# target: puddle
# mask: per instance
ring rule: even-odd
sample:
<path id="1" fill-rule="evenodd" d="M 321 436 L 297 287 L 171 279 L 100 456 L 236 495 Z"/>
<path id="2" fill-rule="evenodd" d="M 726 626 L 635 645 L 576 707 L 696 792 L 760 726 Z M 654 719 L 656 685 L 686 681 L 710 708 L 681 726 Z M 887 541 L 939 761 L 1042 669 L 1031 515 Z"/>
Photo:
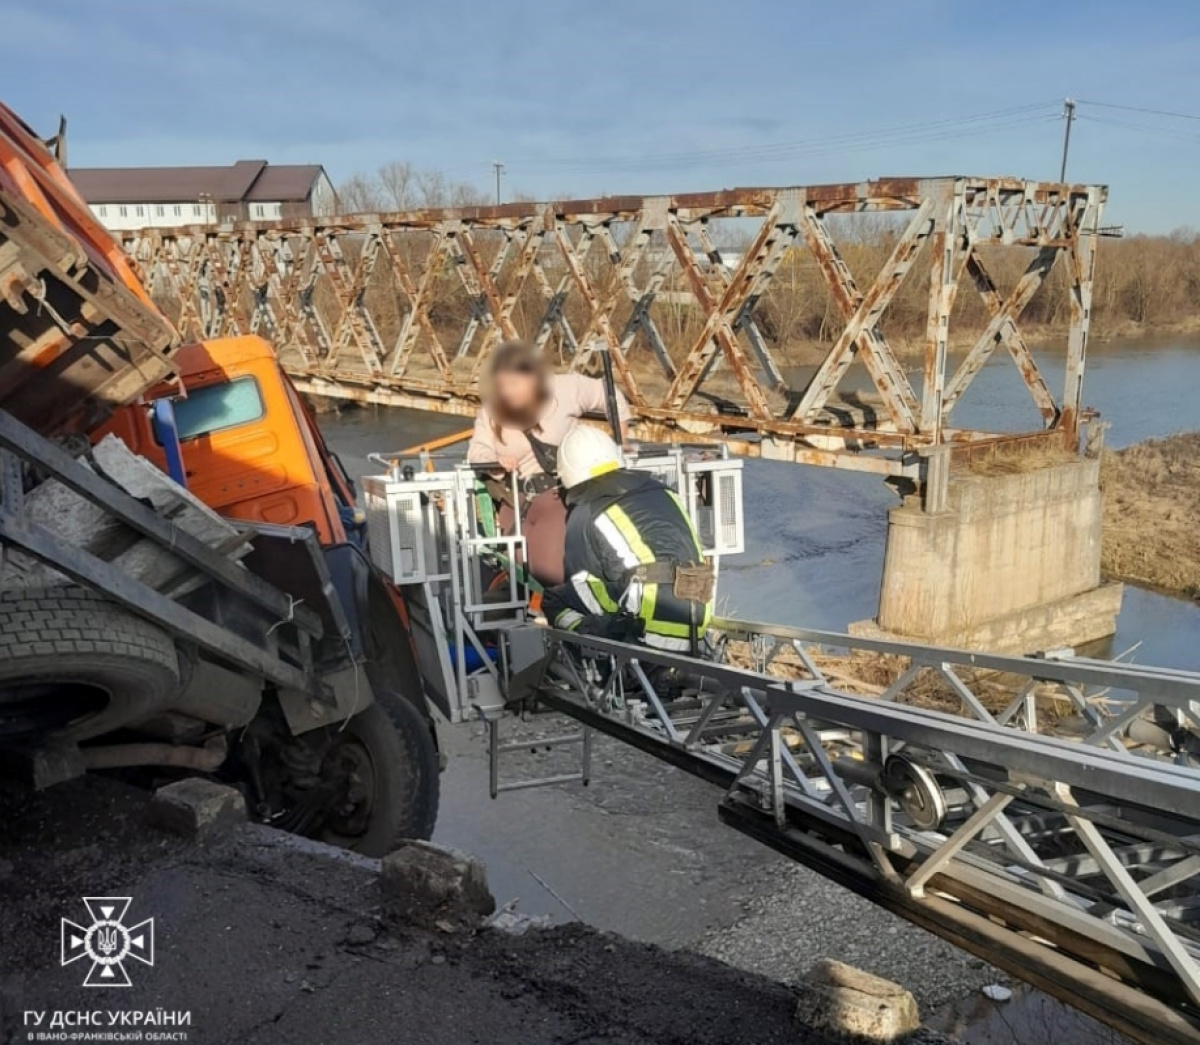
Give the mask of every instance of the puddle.
<path id="1" fill-rule="evenodd" d="M 1031 988 L 1017 987 L 1008 1001 L 994 1001 L 978 992 L 940 1010 L 925 1021 L 931 1028 L 954 1038 L 963 1045 L 1134 1045 L 1131 1040 L 1049 996 Z"/>

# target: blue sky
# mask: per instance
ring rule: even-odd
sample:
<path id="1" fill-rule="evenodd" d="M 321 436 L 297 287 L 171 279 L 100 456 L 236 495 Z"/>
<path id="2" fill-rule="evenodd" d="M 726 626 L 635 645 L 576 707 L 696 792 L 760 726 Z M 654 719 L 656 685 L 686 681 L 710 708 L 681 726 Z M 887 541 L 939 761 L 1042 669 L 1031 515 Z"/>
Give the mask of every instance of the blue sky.
<path id="1" fill-rule="evenodd" d="M 10 45 L 3 100 L 46 134 L 64 111 L 69 119 L 72 162 L 79 165 L 225 164 L 239 158 L 323 163 L 335 181 L 393 160 L 406 160 L 488 188 L 494 158 L 508 164 L 506 186 L 543 197 L 701 190 L 737 185 L 802 184 L 890 175 L 969 173 L 1057 177 L 1064 97 L 1200 115 L 1200 8 L 1196 0 L 1011 0 L 1003 5 L 940 0 L 725 0 L 561 0 L 451 0 L 391 3 L 376 0 L 31 0 L 18 6 L 0 1 Z M 1112 185 L 1109 219 L 1151 233 L 1200 223 L 1200 122 L 1080 104 L 1068 176 Z"/>

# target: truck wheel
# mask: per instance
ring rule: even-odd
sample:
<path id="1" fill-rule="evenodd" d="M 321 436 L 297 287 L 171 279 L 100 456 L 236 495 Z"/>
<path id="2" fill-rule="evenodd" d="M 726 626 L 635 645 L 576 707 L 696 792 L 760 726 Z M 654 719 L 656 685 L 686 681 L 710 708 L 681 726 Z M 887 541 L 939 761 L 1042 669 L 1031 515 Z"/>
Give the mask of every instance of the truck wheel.
<path id="1" fill-rule="evenodd" d="M 32 735 L 46 732 L 91 715 L 103 714 L 105 731 L 138 719 L 178 692 L 179 668 L 174 642 L 164 630 L 89 590 L 74 585 L 51 588 L 15 590 L 0 593 L 0 736 Z"/>
<path id="2" fill-rule="evenodd" d="M 428 720 L 410 701 L 385 691 L 373 704 L 352 718 L 337 732 L 323 760 L 322 776 L 339 780 L 342 795 L 324 820 L 321 840 L 378 858 L 394 850 L 401 839 L 427 839 L 432 835 L 437 815 L 440 782 L 437 751 Z"/>

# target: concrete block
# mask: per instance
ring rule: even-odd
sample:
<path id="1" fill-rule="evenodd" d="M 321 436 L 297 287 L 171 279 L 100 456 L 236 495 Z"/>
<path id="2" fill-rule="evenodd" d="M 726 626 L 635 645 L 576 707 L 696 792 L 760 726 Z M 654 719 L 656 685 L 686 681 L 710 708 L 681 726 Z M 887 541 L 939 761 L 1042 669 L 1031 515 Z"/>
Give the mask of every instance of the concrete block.
<path id="1" fill-rule="evenodd" d="M 495 910 L 495 901 L 487 882 L 485 867 L 479 860 L 454 848 L 424 841 L 410 840 L 383 859 L 380 879 L 384 916 L 387 920 L 426 929 L 440 928 L 471 929 Z"/>
<path id="2" fill-rule="evenodd" d="M 801 984 L 795 1018 L 806 1027 L 835 1036 L 873 1042 L 895 1042 L 919 1029 L 919 1016 L 916 1002 L 911 993 L 895 983 L 834 960 L 824 960 L 813 967 Z"/>
<path id="3" fill-rule="evenodd" d="M 245 822 L 247 814 L 244 798 L 236 789 L 199 778 L 188 778 L 160 788 L 154 794 L 150 809 L 151 823 L 163 830 L 190 839 L 208 838 Z"/>
<path id="4" fill-rule="evenodd" d="M 944 510 L 927 512 L 914 498 L 890 512 L 877 626 L 884 632 L 947 645 L 987 644 L 1013 637 L 1027 648 L 1042 649 L 1057 645 L 1076 645 L 1111 634 L 1115 616 L 1073 601 L 1101 589 L 1100 564 L 1102 504 L 1097 460 L 1079 460 L 1012 474 L 955 476 L 948 485 Z M 1106 590 L 1099 602 L 1119 601 L 1120 589 Z M 1079 620 L 1071 622 L 1058 611 L 1067 606 Z"/>

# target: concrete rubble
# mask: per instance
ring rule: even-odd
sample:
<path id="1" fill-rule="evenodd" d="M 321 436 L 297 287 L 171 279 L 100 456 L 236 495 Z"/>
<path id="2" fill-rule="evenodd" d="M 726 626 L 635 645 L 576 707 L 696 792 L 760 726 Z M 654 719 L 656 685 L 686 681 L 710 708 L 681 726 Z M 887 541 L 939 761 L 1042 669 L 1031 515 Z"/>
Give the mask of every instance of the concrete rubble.
<path id="1" fill-rule="evenodd" d="M 382 860 L 380 883 L 385 918 L 425 929 L 459 930 L 476 928 L 481 920 L 495 911 L 496 903 L 487 883 L 486 870 L 481 862 L 469 855 L 451 847 L 425 841 L 409 840 Z"/>
<path id="2" fill-rule="evenodd" d="M 0 936 L 0 1042 L 27 1041 L 24 1013 L 95 1008 L 78 967 L 59 964 L 59 918 L 79 916 L 79 896 L 132 895 L 134 918 L 155 918 L 156 964 L 131 969 L 132 985 L 114 1006 L 191 1013 L 188 1042 L 275 1045 L 322 1041 L 385 1045 L 401 1034 L 406 1045 L 454 1045 L 482 1039 L 494 1045 L 595 1045 L 721 1045 L 750 1040 L 759 1045 L 834 1045 L 832 1034 L 794 1022 L 795 990 L 685 951 L 668 951 L 577 924 L 529 929 L 520 936 L 479 925 L 493 904 L 481 863 L 457 850 L 411 842 L 380 863 L 248 823 L 217 832 L 203 845 L 145 828 L 152 806 L 208 811 L 220 823 L 224 790 L 203 780 L 163 789 L 154 799 L 105 779 L 95 779 L 0 803 L 0 860 L 11 861 L 14 872 L 0 880 L 0 902 L 14 931 Z M 430 929 L 384 915 L 384 908 L 432 920 Z M 411 887 L 420 893 L 419 902 L 404 903 L 398 891 Z M 447 913 L 473 930 L 448 932 Z M 63 828 L 49 837 L 43 827 L 51 818 Z"/>
<path id="3" fill-rule="evenodd" d="M 870 1042 L 893 1042 L 903 1039 L 919 1029 L 920 1022 L 917 1004 L 912 994 L 898 984 L 828 958 L 814 966 L 800 985 L 795 1018 L 807 1027 Z"/>
<path id="4" fill-rule="evenodd" d="M 35 523 L 76 546 L 107 561 L 148 586 L 178 597 L 201 585 L 195 570 L 173 553 L 140 536 L 102 508 L 53 479 L 37 486 L 27 497 L 24 510 L 27 521 Z M 145 459 L 133 453 L 120 439 L 110 433 L 94 446 L 84 464 L 172 521 L 172 525 L 237 560 L 251 549 L 232 524 Z M 5 589 L 50 587 L 71 583 L 67 577 L 25 553 L 13 549 L 0 564 L 0 583 Z"/>

